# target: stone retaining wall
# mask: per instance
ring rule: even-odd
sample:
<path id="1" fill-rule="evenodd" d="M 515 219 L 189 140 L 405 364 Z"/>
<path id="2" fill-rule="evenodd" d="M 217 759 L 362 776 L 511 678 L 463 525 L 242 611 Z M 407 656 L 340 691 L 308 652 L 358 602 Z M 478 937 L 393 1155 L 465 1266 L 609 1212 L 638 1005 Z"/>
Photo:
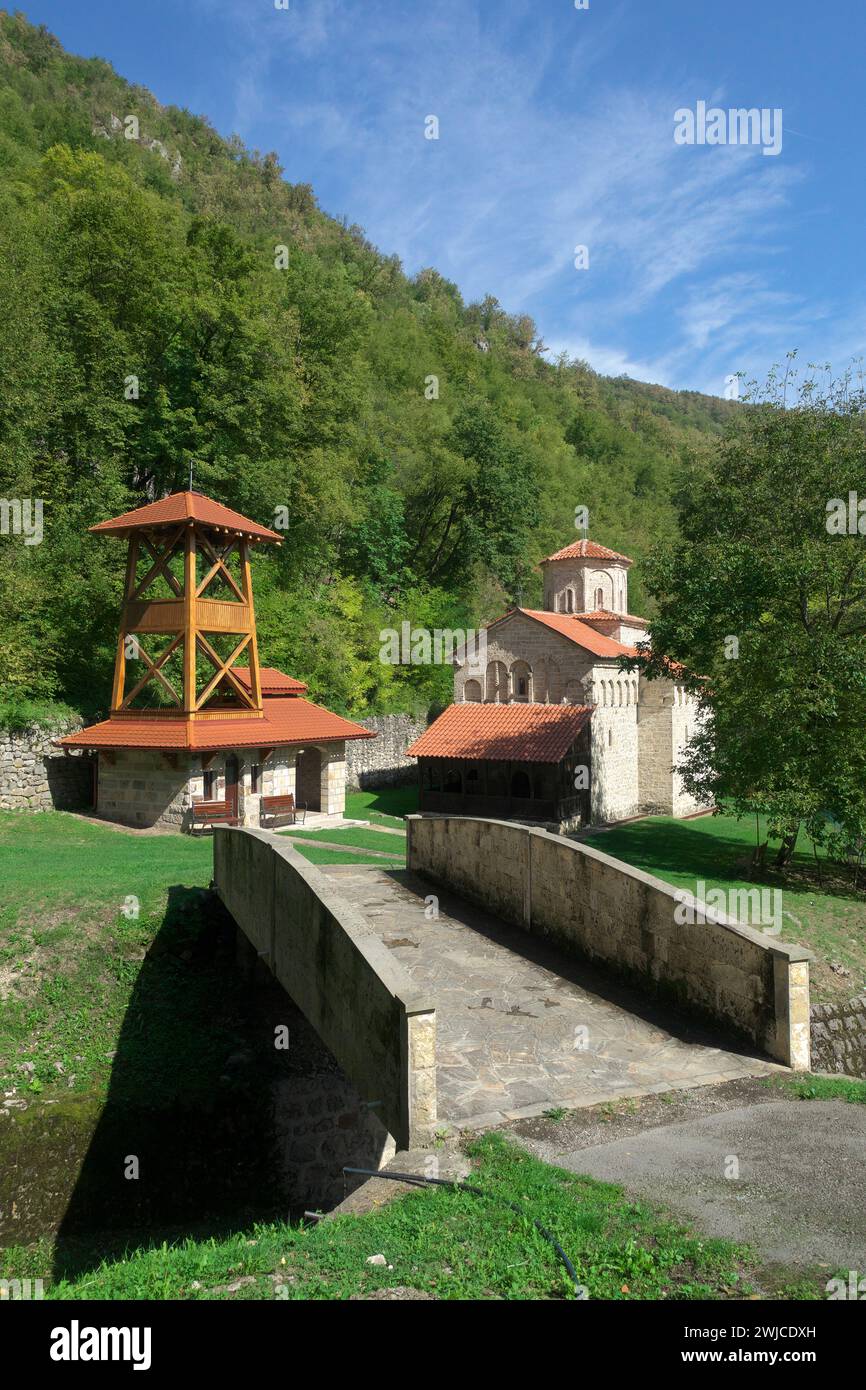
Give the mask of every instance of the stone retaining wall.
<path id="1" fill-rule="evenodd" d="M 389 714 L 354 721 L 364 727 L 376 731 L 376 739 L 349 740 L 346 745 L 346 772 L 347 786 L 354 788 L 369 788 L 415 782 L 417 775 L 417 763 L 415 759 L 406 757 L 405 749 L 427 729 L 427 722 L 405 714 Z"/>
<path id="2" fill-rule="evenodd" d="M 812 1069 L 821 1072 L 840 1073 L 866 1079 L 866 995 L 843 1003 L 817 1004 L 810 1009 L 811 1029 Z"/>
<path id="3" fill-rule="evenodd" d="M 55 809 L 78 810 L 88 808 L 92 803 L 92 756 L 84 751 L 67 755 L 53 744 L 55 739 L 82 726 L 80 720 L 49 729 L 35 726 L 25 730 L 11 732 L 0 729 L 0 810 L 45 811 Z"/>
<path id="4" fill-rule="evenodd" d="M 784 944 L 703 905 L 655 878 L 591 847 L 550 833 L 500 821 L 438 815 L 408 816 L 408 867 L 450 887 L 507 920 L 628 977 L 636 985 L 736 1030 L 777 1060 L 801 1070 L 809 1068 L 809 952 Z M 680 922 L 684 900 L 692 905 L 696 919 L 692 924 Z"/>

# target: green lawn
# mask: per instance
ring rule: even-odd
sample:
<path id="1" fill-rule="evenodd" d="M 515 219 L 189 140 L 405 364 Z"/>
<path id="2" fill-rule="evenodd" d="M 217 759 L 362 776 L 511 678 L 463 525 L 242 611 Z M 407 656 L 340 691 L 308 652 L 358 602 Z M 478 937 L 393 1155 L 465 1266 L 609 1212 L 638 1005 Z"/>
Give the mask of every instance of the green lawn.
<path id="1" fill-rule="evenodd" d="M 235 971 L 226 968 L 213 944 L 221 930 L 207 886 L 212 878 L 212 836 L 130 834 L 61 813 L 0 815 L 0 1086 L 34 1094 L 105 1093 L 112 1074 L 112 1057 L 123 1030 L 124 1078 L 143 1081 L 151 1098 L 206 1097 L 242 1033 L 243 989 Z M 305 844 L 297 848 L 312 863 L 389 863 L 365 853 L 349 854 Z M 382 836 L 400 854 L 402 842 L 395 836 Z M 170 1054 L 176 1058 L 168 1068 L 163 1063 Z"/>
<path id="2" fill-rule="evenodd" d="M 588 837 L 588 844 L 694 894 L 701 880 L 707 888 L 738 889 L 770 888 L 781 890 L 782 940 L 812 949 L 816 958 L 810 971 L 813 1001 L 852 997 L 866 987 L 866 891 L 854 891 L 821 854 L 822 884 L 818 884 L 811 843 L 802 834 L 791 867 L 783 872 L 774 871 L 770 863 L 762 880 L 749 879 L 750 861 L 755 838 L 755 822 L 720 814 L 686 821 L 653 816 Z"/>
<path id="3" fill-rule="evenodd" d="M 306 831 L 299 829 L 287 833 L 298 848 L 304 851 L 304 846 L 312 842 L 325 842 L 363 849 L 373 849 L 405 860 L 405 836 L 359 827 L 342 828 L 344 829 Z"/>
<path id="4" fill-rule="evenodd" d="M 442 1299 L 574 1299 L 576 1290 L 557 1254 L 532 1223 L 537 1219 L 558 1241 L 575 1266 L 578 1282 L 589 1298 L 621 1301 L 747 1298 L 753 1290 L 795 1298 L 818 1298 L 831 1270 L 811 1278 L 799 1272 L 795 1284 L 758 1267 L 747 1249 L 719 1240 L 701 1238 L 650 1205 L 627 1198 L 620 1188 L 572 1174 L 540 1162 L 494 1133 L 468 1145 L 474 1167 L 470 1180 L 488 1194 L 480 1197 L 454 1189 L 430 1188 L 412 1193 L 367 1215 L 343 1217 L 307 1227 L 278 1224 L 258 1225 L 242 1233 L 140 1249 L 45 1290 L 47 1297 L 62 1299 L 343 1299 L 398 1285 L 425 1290 Z M 50 1266 L 50 1250 L 46 1245 L 0 1253 L 0 1272 L 5 1277 L 42 1277 Z M 385 1255 L 386 1265 L 366 1264 L 376 1254 Z M 223 1286 L 245 1280 L 233 1293 Z"/>
<path id="5" fill-rule="evenodd" d="M 345 816 L 350 819 L 368 820 L 402 828 L 404 816 L 418 812 L 418 786 L 414 784 L 374 790 L 351 792 L 346 795 Z"/>
<path id="6" fill-rule="evenodd" d="M 0 1084 L 30 1091 L 101 1092 L 108 1086 L 112 1057 L 147 954 L 159 938 L 159 1012 L 166 1030 L 163 1046 L 176 1036 L 178 1048 L 178 1085 L 185 1079 L 198 1090 L 189 1048 L 184 1048 L 183 1035 L 192 1010 L 209 1007 L 209 993 L 216 989 L 229 1018 L 232 1011 L 220 971 L 191 972 L 185 962 L 206 929 L 206 887 L 212 875 L 212 843 L 183 836 L 137 836 L 125 834 L 60 813 L 0 814 L 0 989 L 4 997 L 0 1017 Z M 147 1048 L 143 1045 L 140 1062 L 146 1072 Z M 152 971 L 147 980 L 148 989 L 158 983 Z"/>
<path id="7" fill-rule="evenodd" d="M 315 845 L 295 843 L 293 837 L 293 844 L 303 856 L 312 864 L 337 864 L 376 865 L 387 868 L 399 866 L 400 860 L 395 858 L 393 863 L 377 855 L 373 855 L 360 851 L 352 854 Z"/>

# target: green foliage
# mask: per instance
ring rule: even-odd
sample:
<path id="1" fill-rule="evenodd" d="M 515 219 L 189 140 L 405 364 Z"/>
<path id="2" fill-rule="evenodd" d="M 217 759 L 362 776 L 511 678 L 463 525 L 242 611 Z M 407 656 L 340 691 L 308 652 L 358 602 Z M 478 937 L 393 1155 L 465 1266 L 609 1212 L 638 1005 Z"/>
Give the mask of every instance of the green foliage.
<path id="1" fill-rule="evenodd" d="M 660 608 L 653 626 L 654 672 L 664 671 L 663 652 L 704 679 L 691 679 L 706 716 L 681 769 L 688 789 L 711 800 L 729 799 L 738 813 L 766 813 L 773 831 L 792 831 L 802 822 L 814 842 L 834 841 L 859 857 L 866 828 L 866 556 L 862 536 L 828 532 L 828 506 L 832 500 L 866 495 L 866 396 L 847 379 L 821 386 L 809 376 L 798 385 L 790 367 L 783 384 L 772 379 L 765 394 L 711 457 L 685 474 L 678 496 L 681 539 L 658 548 L 649 567 L 649 582 Z"/>
<path id="2" fill-rule="evenodd" d="M 53 729 L 64 727 L 75 717 L 76 712 L 69 706 L 59 702 L 13 699 L 0 703 L 0 728 L 9 731 L 21 731 L 35 727 Z"/>
<path id="3" fill-rule="evenodd" d="M 573 537 L 574 507 L 590 506 L 593 534 L 640 559 L 653 537 L 673 534 L 671 470 L 721 429 L 736 407 L 695 395 L 599 378 L 582 362 L 546 361 L 532 320 L 505 312 L 493 297 L 466 306 L 457 288 L 430 268 L 410 279 L 355 228 L 322 214 L 308 185 L 286 184 L 275 156 L 248 150 L 187 111 L 160 107 L 148 91 L 125 83 L 105 62 L 68 55 L 47 31 L 3 12 L 0 28 L 0 497 L 44 499 L 45 539 L 38 547 L 0 536 L 0 664 L 5 695 L 65 700 L 92 714 L 108 699 L 122 573 L 120 546 L 87 536 L 89 524 L 189 483 L 267 524 L 284 507 L 289 519 L 280 553 L 256 557 L 255 577 L 263 659 L 307 680 L 314 696 L 348 712 L 425 709 L 450 697 L 449 668 L 390 667 L 379 661 L 380 631 L 406 621 L 435 628 L 479 626 L 513 600 L 540 601 L 537 560 Z M 127 113 L 139 119 L 138 139 L 124 138 Z"/>

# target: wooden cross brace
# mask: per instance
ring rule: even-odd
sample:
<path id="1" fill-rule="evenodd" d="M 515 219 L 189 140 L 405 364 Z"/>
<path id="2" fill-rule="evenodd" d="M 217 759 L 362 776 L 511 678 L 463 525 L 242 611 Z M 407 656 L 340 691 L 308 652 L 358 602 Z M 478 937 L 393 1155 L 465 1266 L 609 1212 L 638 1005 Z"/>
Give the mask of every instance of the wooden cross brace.
<path id="1" fill-rule="evenodd" d="M 246 633 L 229 657 L 224 661 L 199 631 L 197 635 L 197 643 L 216 668 L 216 673 L 196 701 L 195 709 L 199 711 L 223 677 L 227 678 L 234 691 L 250 709 L 256 707 L 251 695 L 236 677 L 230 668 L 252 640 L 252 633 Z"/>
<path id="2" fill-rule="evenodd" d="M 170 644 L 156 661 L 152 661 L 139 640 L 136 643 L 139 656 L 143 659 L 148 669 L 129 693 L 125 696 L 121 708 L 128 708 L 130 703 L 149 681 L 155 677 L 162 683 L 178 707 L 182 707 L 182 702 L 174 688 L 163 673 L 161 669 L 172 654 L 184 639 L 184 633 L 179 633 L 173 639 Z"/>
<path id="3" fill-rule="evenodd" d="M 161 573 L 177 597 L 182 597 L 183 588 L 173 573 L 167 566 L 174 553 L 178 543 L 184 535 L 184 527 L 180 527 L 160 551 L 154 542 L 144 536 L 141 537 L 141 543 L 153 559 L 153 563 L 143 579 L 135 588 L 129 599 L 138 600 Z"/>
<path id="4" fill-rule="evenodd" d="M 199 537 L 199 543 L 201 550 L 207 553 L 212 561 L 212 566 L 196 590 L 196 599 L 202 596 L 216 575 L 220 573 L 241 602 L 246 602 L 246 597 L 236 582 L 225 562 L 236 545 L 238 538 L 233 538 L 219 550 L 212 546 L 207 536 L 202 533 Z"/>

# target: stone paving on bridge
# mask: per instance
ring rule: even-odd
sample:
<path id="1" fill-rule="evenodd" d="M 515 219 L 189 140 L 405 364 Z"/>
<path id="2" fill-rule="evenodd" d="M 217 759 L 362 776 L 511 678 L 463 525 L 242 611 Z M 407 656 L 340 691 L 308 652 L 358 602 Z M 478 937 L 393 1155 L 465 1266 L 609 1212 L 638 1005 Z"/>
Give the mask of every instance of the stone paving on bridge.
<path id="1" fill-rule="evenodd" d="M 438 1108 L 440 1121 L 458 1129 L 492 1126 L 560 1106 L 569 1109 L 620 1098 L 762 1074 L 781 1069 L 736 1043 L 655 1004 L 601 972 L 406 871 L 343 864 L 319 867 L 359 910 L 436 1007 Z M 435 892 L 440 900 L 438 920 L 425 918 L 425 898 Z"/>

